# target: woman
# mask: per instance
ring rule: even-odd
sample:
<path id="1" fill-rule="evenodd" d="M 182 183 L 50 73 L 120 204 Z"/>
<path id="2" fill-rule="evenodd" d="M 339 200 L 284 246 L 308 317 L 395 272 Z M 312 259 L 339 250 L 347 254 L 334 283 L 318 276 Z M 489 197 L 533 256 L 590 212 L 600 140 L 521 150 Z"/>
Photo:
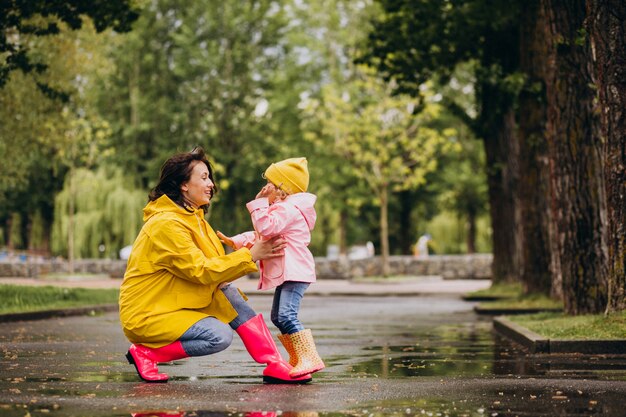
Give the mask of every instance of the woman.
<path id="1" fill-rule="evenodd" d="M 159 182 L 149 195 L 149 202 L 144 209 L 144 224 L 134 244 L 120 291 L 120 318 L 125 335 L 132 344 L 126 356 L 129 362 L 134 365 L 140 377 L 147 382 L 166 382 L 169 376 L 158 372 L 157 364 L 187 357 L 209 355 L 226 349 L 232 342 L 232 329 L 238 333 L 253 359 L 266 365 L 263 381 L 269 383 L 305 383 L 311 380 L 310 374 L 295 379 L 288 376 L 292 367 L 282 359 L 261 315 L 257 315 L 246 302 L 241 292 L 229 283 L 257 269 L 255 261 L 280 256 L 285 244 L 283 239 L 259 241 L 249 249 L 243 248 L 227 255 L 214 231 L 204 218 L 204 213 L 217 189 L 214 183 L 212 168 L 200 147 L 191 152 L 174 155 L 163 164 Z"/>

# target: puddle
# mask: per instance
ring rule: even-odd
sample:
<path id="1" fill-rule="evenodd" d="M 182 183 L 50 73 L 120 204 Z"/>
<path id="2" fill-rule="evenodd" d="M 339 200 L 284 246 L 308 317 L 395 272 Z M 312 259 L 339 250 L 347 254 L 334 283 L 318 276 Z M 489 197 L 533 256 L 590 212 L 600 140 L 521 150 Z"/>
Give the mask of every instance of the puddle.
<path id="1" fill-rule="evenodd" d="M 582 355 L 578 354 L 560 355 L 536 355 L 530 354 L 517 345 L 493 332 L 490 324 L 478 322 L 470 325 L 441 326 L 426 333 L 403 333 L 400 338 L 417 342 L 404 344 L 389 344 L 368 347 L 363 350 L 370 355 L 352 366 L 348 371 L 359 377 L 393 378 L 434 377 L 476 377 L 512 375 L 529 377 L 598 379 L 605 380 L 626 380 L 626 357 L 622 355 Z M 390 343 L 397 342 L 399 338 L 394 338 Z"/>

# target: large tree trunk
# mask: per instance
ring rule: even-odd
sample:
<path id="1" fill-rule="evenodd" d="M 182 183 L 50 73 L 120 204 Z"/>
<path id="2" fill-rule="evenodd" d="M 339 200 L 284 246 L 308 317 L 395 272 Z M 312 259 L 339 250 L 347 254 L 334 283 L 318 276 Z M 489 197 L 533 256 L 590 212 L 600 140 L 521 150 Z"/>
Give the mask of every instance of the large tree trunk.
<path id="1" fill-rule="evenodd" d="M 549 170 L 545 132 L 546 117 L 545 88 L 543 81 L 546 77 L 546 62 L 549 54 L 545 31 L 545 18 L 538 0 L 529 0 L 524 7 L 520 21 L 520 68 L 526 77 L 526 85 L 520 97 L 519 112 L 519 136 L 520 162 L 519 183 L 522 238 L 522 259 L 521 278 L 525 293 L 536 293 L 551 295 L 551 254 L 550 241 Z"/>
<path id="2" fill-rule="evenodd" d="M 549 35 L 545 41 L 556 48 L 549 62 L 553 66 L 546 84 L 548 111 L 547 131 L 555 212 L 559 248 L 558 255 L 562 274 L 564 299 L 566 312 L 571 315 L 603 312 L 607 303 L 606 278 L 606 239 L 603 221 L 606 215 L 602 159 L 602 141 L 598 134 L 598 124 L 593 115 L 594 92 L 591 86 L 592 80 L 590 68 L 591 57 L 588 39 L 581 36 L 585 14 L 585 3 L 566 0 L 545 0 L 549 25 Z"/>
<path id="3" fill-rule="evenodd" d="M 588 26 L 591 36 L 593 59 L 598 96 L 605 155 L 605 166 L 604 170 L 606 185 L 607 213 L 607 234 L 608 252 L 607 269 L 608 299 L 607 312 L 626 310 L 626 128 L 626 3 L 622 0 L 588 0 L 587 4 L 588 18 Z"/>

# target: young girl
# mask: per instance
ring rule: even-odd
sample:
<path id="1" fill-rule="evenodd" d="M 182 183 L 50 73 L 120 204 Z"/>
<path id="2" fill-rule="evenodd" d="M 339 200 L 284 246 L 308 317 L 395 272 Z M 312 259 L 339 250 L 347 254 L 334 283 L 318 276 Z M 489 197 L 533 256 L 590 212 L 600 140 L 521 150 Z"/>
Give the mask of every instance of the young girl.
<path id="1" fill-rule="evenodd" d="M 322 370 L 325 366 L 317 352 L 310 328 L 306 330 L 298 319 L 298 314 L 302 297 L 310 284 L 316 280 L 315 265 L 313 257 L 308 247 L 316 219 L 316 213 L 314 207 L 316 196 L 307 192 L 309 177 L 306 158 L 291 158 L 269 165 L 263 176 L 268 181 L 255 198 L 246 205 L 250 213 L 255 232 L 247 232 L 229 238 L 217 231 L 219 238 L 235 250 L 252 245 L 258 236 L 262 241 L 281 235 L 287 243 L 283 256 L 260 261 L 260 272 L 259 289 L 275 289 L 271 317 L 272 322 L 281 332 L 279 338 L 290 356 L 289 362 L 293 367 L 289 376 L 296 377 Z"/>

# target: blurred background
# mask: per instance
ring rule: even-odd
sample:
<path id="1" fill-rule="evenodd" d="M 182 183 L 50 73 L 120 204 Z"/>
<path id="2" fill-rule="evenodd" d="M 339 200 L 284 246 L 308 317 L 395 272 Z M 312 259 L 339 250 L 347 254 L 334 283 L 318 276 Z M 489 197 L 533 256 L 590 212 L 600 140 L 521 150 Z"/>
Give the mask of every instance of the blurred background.
<path id="1" fill-rule="evenodd" d="M 0 245 L 5 253 L 80 258 L 120 258 L 120 250 L 131 245 L 142 224 L 142 212 L 149 190 L 157 183 L 160 165 L 172 154 L 202 145 L 215 167 L 219 191 L 207 216 L 212 226 L 231 235 L 251 228 L 245 205 L 265 182 L 260 175 L 271 162 L 294 156 L 307 156 L 311 175 L 310 191 L 318 196 L 318 222 L 310 248 L 316 256 L 346 254 L 371 242 L 377 255 L 388 242 L 389 255 L 413 254 L 419 237 L 427 234 L 430 254 L 458 254 L 491 251 L 491 232 L 488 214 L 485 159 L 482 141 L 459 115 L 475 116 L 475 61 L 468 58 L 444 73 L 429 75 L 412 94 L 403 94 L 394 82 L 386 82 L 371 64 L 374 23 L 384 17 L 381 4 L 373 1 L 334 1 L 298 0 L 235 2 L 203 0 L 136 0 L 57 6 L 31 2 L 9 12 L 4 23 L 2 88 L 0 92 Z"/>

